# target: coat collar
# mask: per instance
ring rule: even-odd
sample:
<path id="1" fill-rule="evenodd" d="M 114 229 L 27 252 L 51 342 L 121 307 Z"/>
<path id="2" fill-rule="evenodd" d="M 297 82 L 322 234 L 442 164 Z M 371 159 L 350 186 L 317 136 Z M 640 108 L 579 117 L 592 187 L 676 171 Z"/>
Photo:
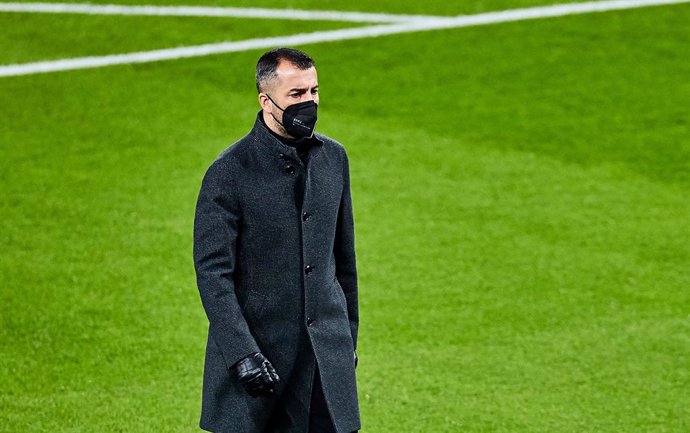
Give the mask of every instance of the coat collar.
<path id="1" fill-rule="evenodd" d="M 262 110 L 258 111 L 251 133 L 256 141 L 277 156 L 287 155 L 296 161 L 300 161 L 300 159 L 295 148 L 285 144 L 271 133 L 264 124 L 261 118 L 262 114 Z M 313 144 L 311 158 L 315 157 L 325 142 L 319 138 L 315 134 L 308 140 L 312 140 Z"/>

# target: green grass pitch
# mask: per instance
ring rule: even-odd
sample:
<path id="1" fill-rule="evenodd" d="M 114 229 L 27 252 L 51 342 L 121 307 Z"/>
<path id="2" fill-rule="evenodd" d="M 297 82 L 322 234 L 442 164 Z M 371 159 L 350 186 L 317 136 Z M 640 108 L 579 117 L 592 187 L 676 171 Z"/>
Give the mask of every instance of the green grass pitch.
<path id="1" fill-rule="evenodd" d="M 363 433 L 585 433 L 690 432 L 690 5 L 684 4 L 309 45 L 302 47 L 316 59 L 321 91 L 319 130 L 343 142 L 350 156 L 359 271 L 361 321 L 358 371 Z M 173 61 L 0 78 L 0 432 L 198 432 L 206 319 L 198 296 L 191 255 L 194 205 L 203 173 L 215 156 L 250 129 L 257 109 L 252 70 L 262 50 Z M 134 51 L 347 27 L 349 23 L 205 18 L 166 18 L 0 14 L 0 64 Z M 205 4 L 452 15 L 538 5 L 537 0 L 332 2 L 292 1 L 285 5 L 249 0 L 237 2 L 210 1 Z"/>

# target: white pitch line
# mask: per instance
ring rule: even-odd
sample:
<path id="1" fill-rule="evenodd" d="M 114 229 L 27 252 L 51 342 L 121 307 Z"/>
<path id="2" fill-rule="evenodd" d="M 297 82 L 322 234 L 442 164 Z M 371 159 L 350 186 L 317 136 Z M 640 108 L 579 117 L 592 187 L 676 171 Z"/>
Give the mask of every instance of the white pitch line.
<path id="1" fill-rule="evenodd" d="M 178 16 L 251 18 L 272 19 L 303 20 L 314 20 L 352 22 L 390 23 L 435 18 L 434 16 L 354 12 L 309 10 L 224 7 L 187 6 L 163 6 L 141 5 L 128 6 L 124 5 L 107 5 L 56 3 L 11 3 L 0 3 L 0 12 L 39 13 L 110 15 L 154 16 Z"/>
<path id="2" fill-rule="evenodd" d="M 513 21 L 615 10 L 652 6 L 688 3 L 690 0 L 610 0 L 596 2 L 563 4 L 551 6 L 517 9 L 448 18 L 427 19 L 415 21 L 300 34 L 201 45 L 131 53 L 125 54 L 77 58 L 0 66 L 0 76 L 13 76 L 69 70 L 101 67 L 121 64 L 142 63 L 243 51 L 281 46 L 296 46 L 324 42 L 347 40 L 413 32 L 474 26 Z"/>

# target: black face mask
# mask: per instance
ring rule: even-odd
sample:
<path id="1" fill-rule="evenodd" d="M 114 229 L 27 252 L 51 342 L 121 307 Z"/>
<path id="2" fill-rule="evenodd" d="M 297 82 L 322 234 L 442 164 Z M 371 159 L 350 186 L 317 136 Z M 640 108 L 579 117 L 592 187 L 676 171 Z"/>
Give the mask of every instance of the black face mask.
<path id="1" fill-rule="evenodd" d="M 312 137 L 317 120 L 317 109 L 318 105 L 312 100 L 302 102 L 290 105 L 283 109 L 275 103 L 270 96 L 266 94 L 270 101 L 283 112 L 283 124 L 271 114 L 274 119 L 285 129 L 287 133 L 296 138 Z"/>

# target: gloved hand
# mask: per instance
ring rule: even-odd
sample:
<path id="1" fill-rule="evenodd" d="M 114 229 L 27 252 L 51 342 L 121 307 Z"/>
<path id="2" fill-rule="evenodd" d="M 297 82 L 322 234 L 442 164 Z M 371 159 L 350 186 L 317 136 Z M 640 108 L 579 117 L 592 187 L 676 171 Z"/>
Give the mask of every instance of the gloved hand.
<path id="1" fill-rule="evenodd" d="M 273 393 L 276 385 L 281 380 L 271 364 L 261 352 L 255 352 L 242 359 L 236 363 L 236 370 L 238 379 L 248 393 L 254 398 L 269 395 Z"/>
<path id="2" fill-rule="evenodd" d="M 357 354 L 355 349 L 354 354 L 354 359 L 355 367 L 357 367 L 358 361 L 358 359 Z"/>

